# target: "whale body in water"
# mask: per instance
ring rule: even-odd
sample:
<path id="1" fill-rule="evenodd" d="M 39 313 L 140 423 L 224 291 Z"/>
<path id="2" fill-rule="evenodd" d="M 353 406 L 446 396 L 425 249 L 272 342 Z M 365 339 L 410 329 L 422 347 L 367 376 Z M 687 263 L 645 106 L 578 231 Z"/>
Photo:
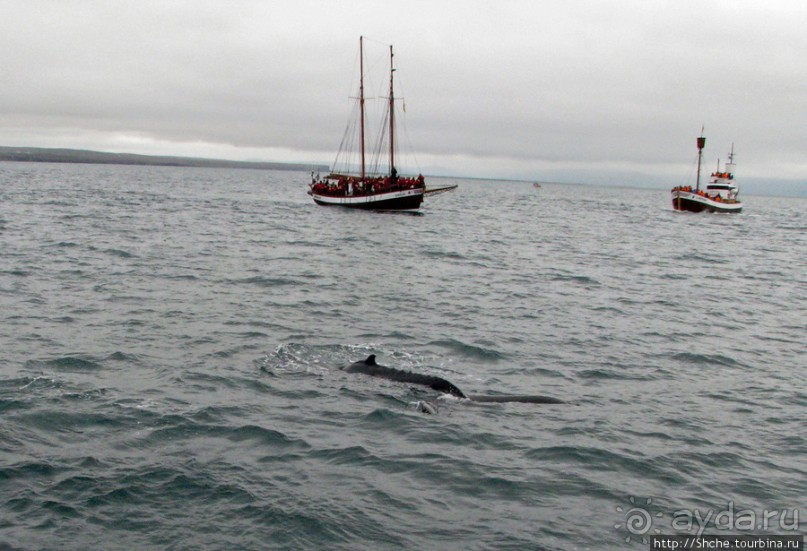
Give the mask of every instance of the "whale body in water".
<path id="1" fill-rule="evenodd" d="M 361 373 L 394 381 L 424 385 L 443 393 L 477 402 L 498 403 L 516 402 L 546 404 L 559 404 L 566 403 L 561 400 L 553 397 L 533 395 L 467 395 L 452 383 L 440 377 L 420 374 L 408 371 L 393 368 L 377 364 L 375 355 L 369 355 L 365 360 L 359 361 L 342 368 L 345 372 L 356 373 Z M 429 413 L 432 411 L 423 410 Z"/>

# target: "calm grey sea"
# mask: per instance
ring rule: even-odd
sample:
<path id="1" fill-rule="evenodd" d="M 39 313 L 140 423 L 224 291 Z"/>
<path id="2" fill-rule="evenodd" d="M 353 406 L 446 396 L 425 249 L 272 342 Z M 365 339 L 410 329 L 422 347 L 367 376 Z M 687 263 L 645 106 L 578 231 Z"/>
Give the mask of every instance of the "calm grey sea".
<path id="1" fill-rule="evenodd" d="M 0 163 L 0 549 L 647 549 L 641 540 L 658 533 L 802 533 L 807 508 L 807 360 L 807 200 L 746 196 L 742 215 L 694 215 L 672 211 L 667 191 L 460 180 L 432 181 L 432 185 L 458 183 L 457 191 L 427 198 L 420 216 L 317 208 L 306 194 L 307 173 L 237 170 Z M 445 377 L 468 393 L 530 393 L 567 399 L 564 405 L 480 404 L 438 396 L 433 390 L 342 372 L 339 367 L 374 353 L 386 365 Z M 437 415 L 419 413 L 419 400 L 435 401 Z"/>

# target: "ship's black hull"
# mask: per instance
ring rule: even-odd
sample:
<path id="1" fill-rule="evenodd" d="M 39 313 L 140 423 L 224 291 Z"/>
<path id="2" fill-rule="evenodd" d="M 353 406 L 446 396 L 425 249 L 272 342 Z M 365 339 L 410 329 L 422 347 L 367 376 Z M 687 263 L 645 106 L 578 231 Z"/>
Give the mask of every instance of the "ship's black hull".
<path id="1" fill-rule="evenodd" d="M 342 196 L 322 195 L 312 192 L 312 197 L 317 204 L 323 206 L 339 206 L 347 208 L 367 210 L 418 210 L 423 202 L 424 190 L 420 188 L 394 192 L 360 196 Z"/>
<path id="2" fill-rule="evenodd" d="M 717 201 L 708 197 L 691 192 L 677 191 L 672 192 L 672 205 L 675 210 L 697 213 L 703 212 L 718 213 L 740 213 L 742 210 L 742 204 L 738 202 Z"/>

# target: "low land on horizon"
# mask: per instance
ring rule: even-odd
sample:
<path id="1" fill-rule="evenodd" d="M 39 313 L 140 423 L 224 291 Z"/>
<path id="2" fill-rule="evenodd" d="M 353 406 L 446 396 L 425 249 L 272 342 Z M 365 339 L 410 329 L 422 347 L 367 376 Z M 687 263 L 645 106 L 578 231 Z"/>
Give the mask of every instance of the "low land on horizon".
<path id="1" fill-rule="evenodd" d="M 136 165 L 186 167 L 223 168 L 237 168 L 267 170 L 313 170 L 328 171 L 328 166 L 297 163 L 237 161 L 229 160 L 171 156 L 158 156 L 124 153 L 118 153 L 73 149 L 22 147 L 0 147 L 0 161 L 41 162 L 68 163 Z"/>
<path id="2" fill-rule="evenodd" d="M 0 146 L 0 161 L 90 164 L 107 164 L 153 166 L 223 168 L 240 168 L 266 170 L 312 171 L 326 173 L 330 172 L 330 166 L 322 164 L 249 161 L 240 161 L 194 157 L 170 156 L 107 152 L 92 150 L 61 148 L 17 147 Z M 472 177 L 449 175 L 433 175 L 429 177 L 446 178 L 457 177 L 474 180 L 522 181 L 509 178 Z"/>
<path id="3" fill-rule="evenodd" d="M 330 169 L 328 165 L 321 164 L 277 162 L 242 161 L 193 157 L 169 156 L 106 152 L 90 150 L 62 148 L 16 147 L 0 146 L 0 162 L 4 161 L 97 164 L 179 167 L 223 168 L 267 170 L 312 171 L 328 173 Z M 635 175 L 625 174 L 614 182 L 597 182 L 595 177 L 588 183 L 584 175 L 571 175 L 570 181 L 531 179 L 464 176 L 447 171 L 441 174 L 426 174 L 431 178 L 460 178 L 464 179 L 521 182 L 538 182 L 544 184 L 575 185 L 601 185 L 631 188 L 658 189 L 668 189 L 667 184 L 661 184 L 657 181 L 643 181 Z M 753 195 L 794 197 L 807 198 L 807 182 L 801 181 L 753 178 L 743 178 L 741 188 L 744 195 Z"/>

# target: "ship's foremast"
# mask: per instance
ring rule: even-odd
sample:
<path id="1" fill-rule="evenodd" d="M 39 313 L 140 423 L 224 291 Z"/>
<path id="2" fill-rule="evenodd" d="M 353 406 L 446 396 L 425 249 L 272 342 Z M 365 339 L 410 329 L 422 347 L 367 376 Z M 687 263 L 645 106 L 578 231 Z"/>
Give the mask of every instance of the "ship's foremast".
<path id="1" fill-rule="evenodd" d="M 394 97 L 393 75 L 395 70 L 394 65 L 393 48 L 390 44 L 390 80 L 389 103 L 389 123 L 390 159 L 390 177 L 394 177 L 396 174 L 394 162 L 395 130 L 395 120 Z"/>
<path id="2" fill-rule="evenodd" d="M 704 128 L 702 128 L 701 136 L 697 138 L 698 157 L 698 161 L 696 183 L 696 191 L 700 191 L 700 177 L 701 173 L 702 153 L 706 143 L 706 139 L 703 135 Z"/>

